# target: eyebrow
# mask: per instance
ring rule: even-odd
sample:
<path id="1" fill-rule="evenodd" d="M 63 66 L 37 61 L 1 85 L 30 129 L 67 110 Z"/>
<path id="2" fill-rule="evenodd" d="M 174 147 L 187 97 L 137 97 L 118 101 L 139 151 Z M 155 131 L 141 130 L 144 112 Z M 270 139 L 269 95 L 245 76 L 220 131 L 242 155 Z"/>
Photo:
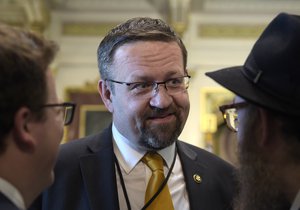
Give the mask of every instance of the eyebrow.
<path id="1" fill-rule="evenodd" d="M 187 74 L 184 73 L 183 75 L 178 72 L 169 72 L 171 73 L 167 73 L 163 80 L 157 80 L 151 76 L 141 75 L 143 76 L 135 75 L 129 78 L 132 80 L 136 80 L 137 82 L 139 81 L 143 82 L 142 81 L 150 82 L 157 81 L 163 81 L 173 78 L 184 76 Z"/>

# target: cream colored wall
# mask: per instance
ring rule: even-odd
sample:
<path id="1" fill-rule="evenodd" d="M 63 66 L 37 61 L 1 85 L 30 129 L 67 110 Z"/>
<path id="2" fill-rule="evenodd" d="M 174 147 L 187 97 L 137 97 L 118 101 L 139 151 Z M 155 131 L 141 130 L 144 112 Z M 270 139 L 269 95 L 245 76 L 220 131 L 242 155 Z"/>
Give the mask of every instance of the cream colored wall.
<path id="1" fill-rule="evenodd" d="M 67 36 L 63 35 L 63 24 L 66 22 L 79 22 L 83 23 L 98 22 L 101 24 L 101 22 L 117 23 L 136 16 L 147 16 L 160 18 L 160 16 L 153 12 L 149 12 L 141 11 L 141 13 L 137 12 L 134 14 L 127 12 L 120 12 L 116 13 L 106 12 L 96 13 L 98 12 L 84 13 L 65 12 L 59 11 L 53 11 L 51 15 L 52 19 L 51 24 L 47 33 L 48 36 L 58 42 L 60 46 L 60 50 L 57 58 L 53 66 L 55 73 L 58 93 L 60 98 L 65 98 L 65 89 L 70 87 L 83 86 L 88 82 L 94 82 L 99 79 L 96 52 L 100 42 L 103 37 L 91 36 Z"/>
<path id="2" fill-rule="evenodd" d="M 190 17 L 190 25 L 183 38 L 189 53 L 188 68 L 193 70 L 193 76 L 189 89 L 191 108 L 188 120 L 180 138 L 196 146 L 205 147 L 205 143 L 200 128 L 200 108 L 201 104 L 200 97 L 200 92 L 203 87 L 214 87 L 219 86 L 203 74 L 207 71 L 210 71 L 225 67 L 236 65 L 242 65 L 257 37 L 247 38 L 239 38 L 238 36 L 230 38 L 202 38 L 198 36 L 198 26 L 203 23 L 210 24 L 220 23 L 223 24 L 238 24 L 242 25 L 253 24 L 266 24 L 274 17 L 276 13 L 272 13 L 267 15 L 242 15 L 238 14 L 234 15 L 222 14 L 192 14 Z M 143 12 L 134 14 L 125 12 L 116 14 L 107 13 L 95 14 L 77 14 L 71 13 L 53 12 L 51 26 L 48 32 L 49 36 L 58 41 L 61 46 L 61 50 L 59 56 L 54 65 L 58 92 L 60 97 L 64 99 L 64 92 L 67 87 L 82 86 L 88 82 L 95 82 L 99 77 L 96 58 L 96 50 L 102 37 L 85 37 L 63 36 L 61 24 L 65 21 L 74 21 L 78 20 L 83 21 L 99 20 L 122 21 L 135 16 L 142 16 L 161 17 L 150 9 L 147 13 Z"/>
<path id="3" fill-rule="evenodd" d="M 249 38 L 239 38 L 238 34 L 232 38 L 202 38 L 197 36 L 197 27 L 190 27 L 184 36 L 184 40 L 188 50 L 189 56 L 188 68 L 192 69 L 195 73 L 194 77 L 192 78 L 189 90 L 191 107 L 190 114 L 184 130 L 181 135 L 180 138 L 185 140 L 191 144 L 205 148 L 204 134 L 200 130 L 201 125 L 200 118 L 202 117 L 200 113 L 201 104 L 200 97 L 200 92 L 202 88 L 213 87 L 220 87 L 219 85 L 209 78 L 205 76 L 205 72 L 216 70 L 221 68 L 243 64 L 257 37 Z M 254 24 L 260 23 L 263 24 L 267 24 L 273 16 L 271 15 L 257 17 L 249 15 L 248 17 L 240 18 L 240 19 L 235 15 L 221 15 L 195 14 L 190 17 L 191 21 L 190 26 L 196 26 L 200 24 L 211 24 L 216 23 L 231 24 L 235 23 L 246 24 L 250 22 Z"/>

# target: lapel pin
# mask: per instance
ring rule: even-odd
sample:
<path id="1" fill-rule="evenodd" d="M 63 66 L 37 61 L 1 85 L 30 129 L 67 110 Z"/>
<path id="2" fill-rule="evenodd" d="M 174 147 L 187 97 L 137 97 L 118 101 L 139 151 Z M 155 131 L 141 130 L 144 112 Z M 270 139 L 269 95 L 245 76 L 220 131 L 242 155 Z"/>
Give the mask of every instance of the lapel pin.
<path id="1" fill-rule="evenodd" d="M 193 177 L 194 181 L 199 184 L 200 183 L 202 182 L 202 179 L 200 175 L 196 174 L 194 174 Z"/>

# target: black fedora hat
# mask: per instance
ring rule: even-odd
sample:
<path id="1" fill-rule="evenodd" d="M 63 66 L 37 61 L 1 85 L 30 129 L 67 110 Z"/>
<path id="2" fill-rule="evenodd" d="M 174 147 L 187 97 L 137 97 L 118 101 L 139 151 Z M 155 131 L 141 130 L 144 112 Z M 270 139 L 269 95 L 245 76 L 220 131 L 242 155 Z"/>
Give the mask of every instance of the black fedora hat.
<path id="1" fill-rule="evenodd" d="M 274 18 L 266 28 L 254 45 L 250 53 L 243 66 L 237 66 L 206 73 L 206 75 L 214 80 L 237 95 L 251 102 L 272 110 L 287 114 L 287 115 L 300 116 L 300 16 L 283 13 L 281 13 Z"/>

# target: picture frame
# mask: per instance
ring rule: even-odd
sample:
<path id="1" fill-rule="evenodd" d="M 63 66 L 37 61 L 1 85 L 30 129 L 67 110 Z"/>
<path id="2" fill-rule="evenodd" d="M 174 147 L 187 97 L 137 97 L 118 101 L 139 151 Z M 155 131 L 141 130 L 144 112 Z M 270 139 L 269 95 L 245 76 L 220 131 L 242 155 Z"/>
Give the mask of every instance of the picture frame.
<path id="1" fill-rule="evenodd" d="M 80 122 L 79 131 L 79 136 L 80 138 L 100 132 L 105 128 L 109 126 L 109 125 L 112 121 L 112 115 L 107 109 L 104 105 L 83 105 L 80 107 L 80 111 L 79 124 Z"/>
<path id="2" fill-rule="evenodd" d="M 62 143 L 64 143 L 81 138 L 83 135 L 79 131 L 83 129 L 80 127 L 84 124 L 80 121 L 80 115 L 81 107 L 92 106 L 100 105 L 103 109 L 105 107 L 97 89 L 99 79 L 96 79 L 96 80 L 92 82 L 88 82 L 81 86 L 72 86 L 65 88 L 65 97 L 64 95 L 65 101 L 69 101 L 75 103 L 76 103 L 76 107 L 74 115 L 73 122 L 69 125 L 64 127 L 64 135 Z"/>
<path id="3" fill-rule="evenodd" d="M 205 147 L 210 152 L 214 153 L 232 164 L 236 164 L 236 153 L 237 143 L 236 134 L 228 129 L 226 124 L 224 121 L 222 114 L 219 110 L 219 106 L 226 104 L 231 104 L 234 98 L 234 94 L 226 89 L 222 87 L 205 87 L 200 90 L 200 130 L 204 137 Z"/>

